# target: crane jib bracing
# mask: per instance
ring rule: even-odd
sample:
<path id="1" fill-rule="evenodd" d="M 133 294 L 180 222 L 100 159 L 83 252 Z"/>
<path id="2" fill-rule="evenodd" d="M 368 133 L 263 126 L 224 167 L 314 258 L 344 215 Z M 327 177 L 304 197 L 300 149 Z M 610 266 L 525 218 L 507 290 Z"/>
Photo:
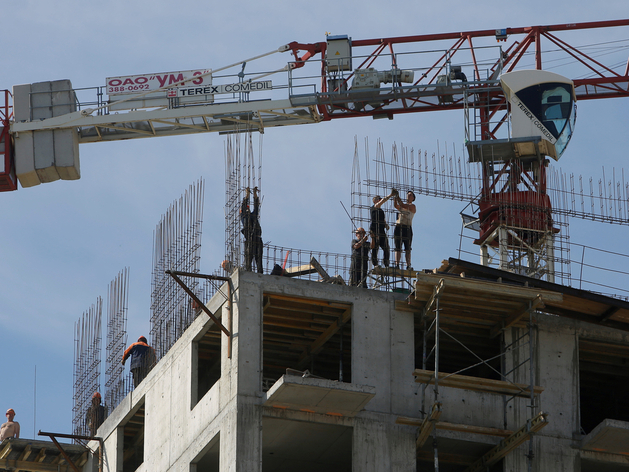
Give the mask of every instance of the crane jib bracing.
<path id="1" fill-rule="evenodd" d="M 564 65 L 552 69 L 572 79 L 577 100 L 629 96 L 629 64 L 624 57 L 624 70 L 617 71 L 559 37 L 572 31 L 596 28 L 608 32 L 610 28 L 629 26 L 629 20 L 610 21 L 359 40 L 344 36 L 327 36 L 325 42 L 309 43 L 292 42 L 277 49 L 218 69 L 207 69 L 107 78 L 105 86 L 74 90 L 69 79 L 14 86 L 12 97 L 6 90 L 4 105 L 0 105 L 1 133 L 0 190 L 17 190 L 17 180 L 25 187 L 58 179 L 79 179 L 78 145 L 82 143 L 207 132 L 229 133 L 252 130 L 261 132 L 270 127 L 314 123 L 335 119 L 367 116 L 392 119 L 395 114 L 455 109 L 464 109 L 477 116 L 482 126 L 474 132 L 483 139 L 496 139 L 506 120 L 507 102 L 499 81 L 501 73 L 524 69 L 543 69 L 544 60 L 556 62 L 562 57 Z M 289 51 L 293 60 L 278 66 L 272 63 L 271 56 Z M 251 73 L 252 64 L 260 67 Z"/>

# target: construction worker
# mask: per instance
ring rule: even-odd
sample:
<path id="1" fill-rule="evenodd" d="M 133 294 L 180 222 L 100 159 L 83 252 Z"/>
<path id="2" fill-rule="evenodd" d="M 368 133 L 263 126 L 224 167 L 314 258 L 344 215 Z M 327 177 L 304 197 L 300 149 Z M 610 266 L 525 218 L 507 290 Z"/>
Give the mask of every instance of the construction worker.
<path id="1" fill-rule="evenodd" d="M 9 408 L 6 413 L 7 421 L 0 426 L 0 442 L 7 438 L 19 438 L 20 432 L 20 426 L 18 422 L 14 422 L 15 412 L 12 408 Z"/>
<path id="2" fill-rule="evenodd" d="M 241 206 L 240 213 L 241 222 L 243 227 L 241 231 L 245 239 L 245 268 L 248 272 L 252 270 L 252 260 L 255 260 L 258 273 L 263 273 L 262 259 L 263 253 L 263 242 L 261 236 L 262 232 L 259 220 L 259 205 L 258 188 L 254 187 L 253 191 L 254 197 L 254 206 L 253 211 L 250 210 L 249 203 L 250 194 L 251 194 L 250 188 L 246 187 L 246 194 Z"/>
<path id="3" fill-rule="evenodd" d="M 131 360 L 130 369 L 133 375 L 134 387 L 138 386 L 152 368 L 156 361 L 156 357 L 154 349 L 147 344 L 147 340 L 144 336 L 140 336 L 137 341 L 128 347 L 123 354 L 122 365 L 124 365 L 128 357 L 131 356 Z"/>
<path id="4" fill-rule="evenodd" d="M 366 280 L 368 269 L 369 243 L 367 242 L 368 236 L 364 228 L 360 227 L 355 230 L 356 238 L 352 240 L 352 250 L 350 270 L 350 278 L 349 285 L 360 286 L 367 288 Z"/>
<path id="5" fill-rule="evenodd" d="M 101 403 L 102 400 L 99 392 L 95 392 L 92 396 L 92 400 L 91 404 L 86 413 L 86 425 L 89 432 L 90 436 L 94 437 L 95 436 L 99 426 L 102 424 L 106 416 L 106 409 Z"/>
<path id="6" fill-rule="evenodd" d="M 394 207 L 398 210 L 398 214 L 394 231 L 395 257 L 396 268 L 400 269 L 401 249 L 404 244 L 406 260 L 406 270 L 413 270 L 411 264 L 411 247 L 413 235 L 412 226 L 412 221 L 416 211 L 416 207 L 413 202 L 416 198 L 414 193 L 410 189 L 407 193 L 407 203 L 403 202 L 399 195 L 395 196 L 394 203 Z"/>
<path id="7" fill-rule="evenodd" d="M 392 189 L 392 192 L 387 196 L 383 198 L 377 195 L 372 198 L 373 205 L 370 209 L 370 218 L 371 254 L 372 263 L 374 267 L 378 267 L 378 249 L 382 247 L 383 253 L 383 264 L 386 268 L 389 265 L 390 251 L 387 233 L 389 226 L 386 222 L 386 218 L 382 205 L 392 197 L 397 195 L 397 190 Z"/>

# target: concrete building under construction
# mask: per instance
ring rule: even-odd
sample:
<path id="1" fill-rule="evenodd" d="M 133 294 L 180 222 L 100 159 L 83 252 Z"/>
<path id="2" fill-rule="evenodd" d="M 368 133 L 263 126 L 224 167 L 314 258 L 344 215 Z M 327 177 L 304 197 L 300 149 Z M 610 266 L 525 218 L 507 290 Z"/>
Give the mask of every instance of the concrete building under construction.
<path id="1" fill-rule="evenodd" d="M 629 408 L 625 400 L 629 377 L 629 303 L 452 259 L 433 273 L 417 273 L 414 293 L 409 295 L 236 271 L 206 306 L 221 324 L 201 313 L 135 391 L 126 396 L 97 432 L 103 439 L 103 470 L 118 471 L 384 471 L 441 470 L 528 470 L 549 471 L 621 471 L 629 467 Z M 90 467 L 97 471 L 98 454 Z"/>
<path id="2" fill-rule="evenodd" d="M 199 180 L 166 214 L 155 230 L 150 339 L 157 360 L 131 382 L 120 363 L 127 341 L 128 273 L 126 269 L 113 281 L 108 294 L 104 421 L 97 426 L 88 414 L 100 388 L 102 298 L 76 323 L 73 435 L 46 433 L 54 443 L 10 438 L 0 443 L 0 471 L 151 472 L 302 472 L 463 471 L 614 472 L 629 469 L 629 309 L 627 300 L 571 287 L 567 216 L 627 225 L 629 183 L 600 184 L 599 196 L 570 184 L 554 188 L 550 159 L 558 160 L 573 134 L 577 92 L 586 96 L 595 83 L 576 82 L 546 71 L 503 69 L 522 55 L 518 48 L 495 58 L 482 87 L 471 85 L 461 67 L 447 62 L 426 85 L 413 84 L 413 70 L 352 69 L 351 49 L 358 46 L 387 45 L 383 40 L 351 43 L 351 37 L 327 37 L 323 95 L 293 97 L 304 112 L 286 113 L 285 106 L 247 113 L 230 103 L 204 125 L 158 119 L 164 133 L 179 133 L 180 125 L 196 131 L 221 130 L 234 134 L 226 147 L 225 256 L 222 274 L 202 274 L 199 265 L 204 184 Z M 352 226 L 369 226 L 371 199 L 402 189 L 421 195 L 462 200 L 475 207 L 472 216 L 461 213 L 464 228 L 474 232 L 475 264 L 462 257 L 445 259 L 440 267 L 413 271 L 408 257 L 405 268 L 380 266 L 374 260 L 363 278 L 348 286 L 347 254 L 301 252 L 265 244 L 253 258 L 244 228 L 252 192 L 257 220 L 262 168 L 253 155 L 251 120 L 298 124 L 315 112 L 314 103 L 330 115 L 389 117 L 417 106 L 439 110 L 456 107 L 466 110 L 466 161 L 403 151 L 386 163 L 379 149 L 374 171 L 361 174 L 356 155 L 352 187 Z M 67 145 L 113 133 L 112 139 L 126 139 L 128 133 L 154 126 L 79 125 L 74 117 Z M 299 65 L 325 47 L 290 43 Z M 20 146 L 34 159 L 29 133 L 47 132 L 24 120 Z M 53 160 L 55 170 L 18 173 L 29 186 L 65 167 Z M 30 85 L 18 88 L 23 97 L 53 92 L 32 90 Z M 72 438 L 80 444 L 61 446 L 55 438 Z M 497 30 L 489 35 L 504 41 L 508 30 Z M 197 106 L 186 111 L 185 119 L 197 119 Z M 392 222 L 396 206 L 386 208 L 386 221 Z M 168 99 L 162 106 L 179 107 L 180 101 Z M 509 135 L 504 139 L 495 134 L 504 125 Z M 527 44 L 539 44 L 540 29 Z M 144 107 L 134 100 L 120 107 Z M 244 128 L 226 128 L 233 120 Z M 306 56 L 295 54 L 306 46 Z"/>

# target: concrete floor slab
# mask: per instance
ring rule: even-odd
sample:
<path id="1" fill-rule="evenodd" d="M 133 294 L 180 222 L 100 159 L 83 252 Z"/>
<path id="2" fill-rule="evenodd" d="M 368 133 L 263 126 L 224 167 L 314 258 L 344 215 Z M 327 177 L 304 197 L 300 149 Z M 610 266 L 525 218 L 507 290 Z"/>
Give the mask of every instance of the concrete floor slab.
<path id="1" fill-rule="evenodd" d="M 369 401 L 374 397 L 376 392 L 374 387 L 345 383 L 324 379 L 310 378 L 288 375 L 284 375 L 272 386 L 266 394 L 264 404 L 266 406 L 325 414 L 339 415 L 353 417 L 360 412 Z"/>

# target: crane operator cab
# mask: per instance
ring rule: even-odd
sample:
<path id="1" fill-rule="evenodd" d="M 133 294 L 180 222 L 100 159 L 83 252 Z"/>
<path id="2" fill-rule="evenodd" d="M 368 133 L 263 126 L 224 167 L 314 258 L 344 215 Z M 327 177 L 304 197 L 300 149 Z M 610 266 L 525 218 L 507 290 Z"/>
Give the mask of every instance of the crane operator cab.
<path id="1" fill-rule="evenodd" d="M 502 88 L 509 103 L 510 109 L 511 139 L 540 137 L 554 146 L 545 146 L 548 156 L 558 160 L 564 152 L 573 132 L 576 118 L 576 100 L 572 81 L 555 73 L 541 70 L 523 70 L 503 74 L 500 79 Z"/>
<path id="2" fill-rule="evenodd" d="M 522 70 L 503 74 L 499 79 L 508 106 L 509 124 L 509 138 L 466 142 L 471 162 L 480 162 L 483 167 L 483 183 L 478 200 L 478 218 L 468 217 L 480 234 L 475 241 L 481 248 L 481 260 L 483 265 L 489 265 L 494 251 L 498 251 L 499 267 L 504 270 L 518 270 L 527 275 L 537 277 L 554 277 L 553 241 L 555 234 L 559 232 L 553 221 L 551 200 L 546 190 L 546 171 L 550 158 L 558 160 L 564 152 L 573 132 L 576 118 L 575 92 L 572 81 L 554 73 L 538 70 Z M 526 267 L 520 267 L 523 261 L 528 261 Z"/>

